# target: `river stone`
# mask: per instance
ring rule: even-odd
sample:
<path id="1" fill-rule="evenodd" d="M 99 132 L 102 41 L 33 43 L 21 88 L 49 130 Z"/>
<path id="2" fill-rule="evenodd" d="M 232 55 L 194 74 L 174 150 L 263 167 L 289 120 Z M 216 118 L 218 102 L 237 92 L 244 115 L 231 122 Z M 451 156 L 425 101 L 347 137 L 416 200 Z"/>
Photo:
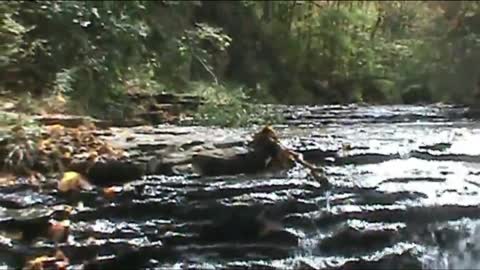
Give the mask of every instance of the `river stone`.
<path id="1" fill-rule="evenodd" d="M 54 115 L 48 115 L 36 116 L 32 118 L 42 124 L 47 125 L 61 125 L 65 127 L 75 128 L 90 123 L 92 123 L 98 126 L 103 126 L 107 125 L 105 121 L 98 120 L 90 117 L 71 115 L 56 114 Z"/>
<path id="2" fill-rule="evenodd" d="M 235 148 L 218 149 L 197 153 L 192 156 L 192 165 L 195 171 L 202 175 L 210 176 L 214 176 L 238 174 L 252 174 L 257 173 L 265 169 L 269 157 L 252 151 L 248 151 L 246 148 L 234 147 Z"/>
<path id="3" fill-rule="evenodd" d="M 126 183 L 127 182 L 140 179 L 144 175 L 146 171 L 145 164 L 138 163 L 130 161 L 109 160 L 104 162 L 97 162 L 88 170 L 87 177 L 92 183 L 98 186 L 107 186 Z"/>
<path id="4" fill-rule="evenodd" d="M 435 143 L 437 144 L 427 145 L 423 145 L 419 147 L 420 149 L 427 150 L 440 151 L 444 151 L 450 148 L 453 145 L 450 143 Z"/>
<path id="5" fill-rule="evenodd" d="M 298 237 L 290 231 L 286 230 L 281 223 L 268 217 L 263 217 L 256 211 L 232 211 L 226 215 L 228 216 L 219 217 L 210 225 L 203 227 L 199 235 L 200 239 L 207 242 L 236 242 L 238 243 L 253 242 L 274 243 L 278 245 L 294 246 L 298 245 Z"/>
<path id="6" fill-rule="evenodd" d="M 327 252 L 338 252 L 339 250 L 346 251 L 367 250 L 371 250 L 380 247 L 388 246 L 394 243 L 394 241 L 399 235 L 398 229 L 391 226 L 366 226 L 362 228 L 356 227 L 349 224 L 343 226 L 331 236 L 321 241 L 319 245 L 320 250 Z"/>
<path id="7" fill-rule="evenodd" d="M 83 268 L 85 270 L 90 270 L 113 269 L 139 269 L 145 266 L 148 261 L 148 257 L 146 257 L 142 249 L 134 249 L 130 251 L 125 251 L 120 254 L 113 256 L 109 256 L 105 258 L 99 258 L 86 262 Z"/>
<path id="8" fill-rule="evenodd" d="M 146 164 L 146 175 L 165 175 L 170 176 L 186 174 L 193 174 L 193 170 L 191 164 L 191 157 L 184 155 L 176 155 L 173 154 L 160 158 L 155 157 L 149 160 Z"/>
<path id="9" fill-rule="evenodd" d="M 29 242 L 38 237 L 47 237 L 48 233 L 50 219 L 64 220 L 66 218 L 70 215 L 69 207 L 64 205 L 60 205 L 52 207 L 34 207 L 27 209 L 12 209 L 4 210 L 2 215 L 0 218 L 0 229 L 7 231 L 14 231 L 22 233 L 22 240 Z"/>
<path id="10" fill-rule="evenodd" d="M 30 189 L 26 190 L 18 191 L 12 193 L 4 192 L 0 193 L 0 207 L 4 207 L 12 209 L 20 209 L 30 207 L 39 204 L 49 205 L 55 202 L 55 197 L 47 194 L 43 194 Z"/>
<path id="11" fill-rule="evenodd" d="M 316 267 L 305 261 L 300 259 L 301 260 L 296 261 L 293 269 L 296 270 L 317 270 L 321 268 Z"/>
<path id="12" fill-rule="evenodd" d="M 362 270 L 366 269 L 373 270 L 389 269 L 393 270 L 410 269 L 424 269 L 421 261 L 416 257 L 409 251 L 404 251 L 403 253 L 397 254 L 388 254 L 383 256 L 379 258 L 372 258 L 371 260 L 363 258 L 359 259 L 350 260 L 338 267 L 330 267 L 325 269 L 332 270 L 347 270 Z"/>
<path id="13" fill-rule="evenodd" d="M 474 119 L 479 119 L 480 117 L 480 108 L 477 106 L 471 106 L 464 112 L 464 116 L 467 118 Z"/>

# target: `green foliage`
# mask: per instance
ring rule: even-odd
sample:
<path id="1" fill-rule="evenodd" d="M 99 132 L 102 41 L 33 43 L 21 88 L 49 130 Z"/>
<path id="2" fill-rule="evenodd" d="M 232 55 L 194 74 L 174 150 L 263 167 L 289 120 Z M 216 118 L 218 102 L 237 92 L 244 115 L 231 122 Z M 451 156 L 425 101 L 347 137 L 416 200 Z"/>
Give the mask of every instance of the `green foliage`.
<path id="1" fill-rule="evenodd" d="M 19 58 L 25 53 L 20 47 L 22 40 L 23 36 L 28 30 L 27 28 L 15 21 L 12 17 L 16 6 L 9 2 L 2 6 L 0 13 L 0 50 L 2 53 L 0 60 L 0 68 L 4 68 L 12 64 L 17 56 Z"/>
<path id="2" fill-rule="evenodd" d="M 218 84 L 218 80 L 211 63 L 211 57 L 217 51 L 223 52 L 229 47 L 232 40 L 229 36 L 225 34 L 221 28 L 209 26 L 208 24 L 201 23 L 197 23 L 195 28 L 192 30 L 186 30 L 185 33 L 178 42 L 179 50 L 181 56 L 189 58 L 199 63 L 202 67 L 212 78 L 215 83 Z"/>
<path id="3" fill-rule="evenodd" d="M 0 127 L 4 127 L 13 125 L 14 124 L 15 124 L 18 119 L 18 115 L 14 113 L 12 113 L 0 111 Z"/>
<path id="4" fill-rule="evenodd" d="M 73 84 L 75 80 L 74 78 L 75 70 L 73 69 L 64 69 L 58 72 L 57 72 L 55 77 L 54 84 L 53 92 L 57 94 L 70 94 L 74 91 Z"/>
<path id="5" fill-rule="evenodd" d="M 119 105 L 131 88 L 140 88 L 145 91 L 160 91 L 163 84 L 156 78 L 158 70 L 181 65 L 181 51 L 175 50 L 177 62 L 162 66 L 162 53 L 172 41 L 156 41 L 157 36 L 149 20 L 160 7 L 160 3 L 139 1 L 102 2 L 96 1 L 67 1 L 45 2 L 27 1 L 6 5 L 0 26 L 0 39 L 6 41 L 1 53 L 2 67 L 27 72 L 34 81 L 33 89 L 23 89 L 18 84 L 13 88 L 40 93 L 51 91 L 70 95 L 73 99 L 81 101 L 89 111 L 98 111 L 98 115 L 105 112 L 106 105 Z M 190 44 L 199 39 L 210 39 L 218 34 L 206 25 L 201 25 L 202 32 L 197 36 L 190 35 Z M 156 42 L 160 42 L 163 50 L 151 51 L 149 45 Z M 196 58 L 203 61 L 204 56 L 195 54 Z M 196 50 L 195 44 L 191 44 L 190 51 Z M 178 29 L 178 36 L 186 30 Z M 221 40 L 224 47 L 226 42 Z M 171 39 L 176 40 L 175 35 Z"/>
<path id="6" fill-rule="evenodd" d="M 197 122 L 206 125 L 237 127 L 246 126 L 250 124 L 255 124 L 274 123 L 280 120 L 276 114 L 266 108 L 260 107 L 258 105 L 252 104 L 252 100 L 247 96 L 244 88 L 236 86 L 226 86 L 214 84 L 208 84 L 196 82 L 191 84 L 191 92 L 205 98 L 205 104 L 201 106 L 195 117 Z"/>
<path id="7" fill-rule="evenodd" d="M 25 96 L 26 106 L 42 95 L 63 95 L 76 104 L 70 106 L 102 118 L 125 118 L 131 115 L 135 106 L 126 97 L 133 92 L 195 92 L 209 100 L 196 116 L 206 123 L 241 126 L 263 118 L 255 103 L 342 103 L 359 102 L 382 103 L 417 102 L 468 102 L 474 91 L 479 91 L 480 56 L 480 6 L 477 2 L 379 1 L 226 1 L 221 2 L 201 1 L 138 1 L 28 1 L 6 2 L 0 8 L 0 90 L 10 90 Z"/>

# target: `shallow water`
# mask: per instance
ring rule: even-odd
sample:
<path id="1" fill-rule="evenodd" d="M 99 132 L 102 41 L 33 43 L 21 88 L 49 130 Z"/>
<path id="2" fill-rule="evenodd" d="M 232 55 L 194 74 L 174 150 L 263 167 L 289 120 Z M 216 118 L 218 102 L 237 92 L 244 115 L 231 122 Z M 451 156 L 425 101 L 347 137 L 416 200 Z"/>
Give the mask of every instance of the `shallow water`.
<path id="1" fill-rule="evenodd" d="M 7 231 L 47 216 L 51 205 L 83 202 L 83 207 L 73 213 L 70 240 L 59 247 L 71 260 L 71 269 L 82 269 L 84 262 L 98 257 L 102 263 L 100 269 L 242 269 L 468 269 L 480 267 L 479 225 L 480 211 L 480 122 L 462 118 L 463 108 L 443 106 L 330 106 L 304 107 L 282 106 L 288 121 L 275 127 L 286 144 L 304 153 L 306 159 L 324 167 L 333 187 L 326 192 L 300 168 L 279 175 L 214 177 L 202 178 L 187 175 L 179 177 L 149 176 L 119 188 L 119 195 L 108 201 L 95 190 L 73 199 L 60 196 L 51 190 L 38 191 L 26 186 L 18 186 L 14 195 L 10 190 L 1 190 L 0 229 Z M 0 267 L 17 268 L 26 256 L 39 254 L 53 249 L 53 242 L 36 238 L 30 244 L 5 234 L 0 239 Z M 259 233 L 255 218 L 266 209 L 268 218 L 285 227 L 266 234 Z M 232 132 L 251 132 L 247 129 Z"/>

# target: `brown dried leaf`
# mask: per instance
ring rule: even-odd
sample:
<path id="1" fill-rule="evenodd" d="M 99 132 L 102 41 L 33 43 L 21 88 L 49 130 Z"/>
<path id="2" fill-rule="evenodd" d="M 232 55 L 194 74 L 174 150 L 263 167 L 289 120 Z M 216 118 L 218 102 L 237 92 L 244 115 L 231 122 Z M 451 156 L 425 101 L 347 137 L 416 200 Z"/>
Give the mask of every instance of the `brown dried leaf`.
<path id="1" fill-rule="evenodd" d="M 69 264 L 69 258 L 64 255 L 62 251 L 58 250 L 57 251 L 54 256 L 45 256 L 47 255 L 37 257 L 27 262 L 24 268 L 26 270 L 42 270 L 47 268 L 51 270 L 54 265 L 56 270 L 62 270 L 66 269 Z"/>
<path id="2" fill-rule="evenodd" d="M 4 173 L 0 173 L 0 186 L 7 186 L 11 185 L 15 183 L 16 178 L 13 174 L 9 173 L 6 173 L 2 172 Z"/>
<path id="3" fill-rule="evenodd" d="M 103 189 L 104 196 L 108 199 L 113 199 L 116 195 L 117 192 L 115 187 L 108 187 Z"/>
<path id="4" fill-rule="evenodd" d="M 50 226 L 48 229 L 48 234 L 50 238 L 51 239 L 56 242 L 60 242 L 68 233 L 68 230 L 70 226 L 70 221 L 68 220 L 64 220 L 59 222 L 54 220 L 50 220 Z"/>
<path id="5" fill-rule="evenodd" d="M 63 126 L 59 124 L 55 124 L 47 127 L 47 131 L 49 132 L 49 136 L 52 137 L 58 137 L 64 134 L 65 130 L 64 126 Z"/>

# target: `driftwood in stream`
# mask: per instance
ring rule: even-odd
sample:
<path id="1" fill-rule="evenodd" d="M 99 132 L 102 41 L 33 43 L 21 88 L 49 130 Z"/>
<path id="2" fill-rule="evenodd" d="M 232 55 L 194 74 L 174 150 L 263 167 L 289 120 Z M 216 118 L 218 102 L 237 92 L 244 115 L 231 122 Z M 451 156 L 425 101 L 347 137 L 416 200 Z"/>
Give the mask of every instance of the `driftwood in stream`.
<path id="1" fill-rule="evenodd" d="M 321 169 L 305 161 L 300 154 L 293 151 L 282 145 L 276 133 L 270 126 L 266 126 L 261 131 L 254 135 L 252 141 L 248 143 L 248 148 L 242 152 L 228 155 L 214 151 L 205 152 L 194 155 L 192 159 L 192 165 L 200 174 L 211 176 L 239 174 L 251 174 L 272 171 L 281 171 L 290 169 L 299 164 L 310 171 L 310 174 L 323 185 L 328 185 L 328 181 L 318 173 Z"/>

